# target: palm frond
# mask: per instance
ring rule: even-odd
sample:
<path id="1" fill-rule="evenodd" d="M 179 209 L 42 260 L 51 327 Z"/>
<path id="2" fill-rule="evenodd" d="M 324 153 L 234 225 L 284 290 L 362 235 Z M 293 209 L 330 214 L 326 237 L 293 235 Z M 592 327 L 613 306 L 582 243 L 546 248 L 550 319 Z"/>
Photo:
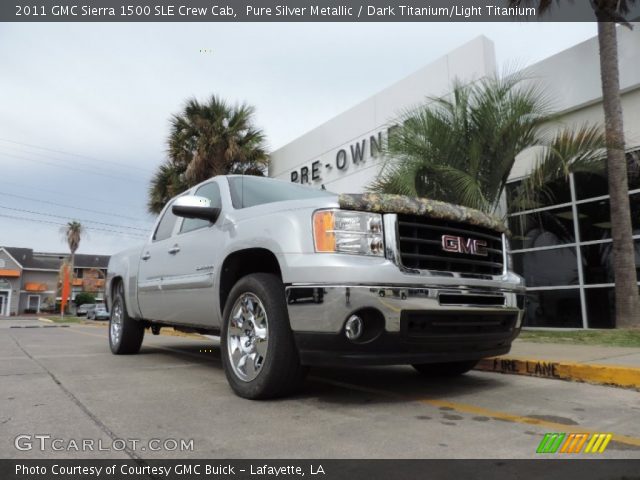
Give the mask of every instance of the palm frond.
<path id="1" fill-rule="evenodd" d="M 516 191 L 511 203 L 516 209 L 528 209 L 535 208 L 544 202 L 554 202 L 553 195 L 548 186 L 552 184 L 557 180 L 568 178 L 569 174 L 580 172 L 601 175 L 605 175 L 605 150 L 606 146 L 604 133 L 600 127 L 584 124 L 574 129 L 563 128 L 552 138 L 546 147 L 540 149 L 532 169 Z"/>
<path id="2" fill-rule="evenodd" d="M 193 98 L 187 100 L 181 113 L 171 116 L 169 134 L 167 140 L 167 161 L 158 167 L 149 187 L 148 207 L 149 211 L 155 213 L 159 212 L 167 201 L 180 192 L 215 175 L 231 173 L 264 174 L 269 162 L 269 157 L 266 150 L 264 133 L 253 125 L 254 107 L 246 104 L 232 105 L 220 97 L 213 95 L 202 103 Z"/>

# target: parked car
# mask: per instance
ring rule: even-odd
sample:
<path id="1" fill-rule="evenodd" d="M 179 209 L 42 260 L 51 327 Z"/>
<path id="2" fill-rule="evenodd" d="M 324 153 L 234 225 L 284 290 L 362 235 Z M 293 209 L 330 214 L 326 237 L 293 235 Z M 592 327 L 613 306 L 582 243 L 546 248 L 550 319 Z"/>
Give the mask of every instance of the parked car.
<path id="1" fill-rule="evenodd" d="M 94 308 L 96 304 L 82 304 L 77 308 L 76 313 L 77 316 L 82 316 L 87 315 L 88 311 L 92 308 Z"/>
<path id="2" fill-rule="evenodd" d="M 97 304 L 87 312 L 87 319 L 96 320 L 109 320 L 109 314 L 106 308 L 106 304 Z"/>
<path id="3" fill-rule="evenodd" d="M 431 376 L 455 376 L 471 370 L 480 359 L 507 353 L 521 328 L 524 298 L 524 280 L 510 270 L 506 228 L 501 220 L 476 210 L 436 201 L 392 195 L 358 194 L 336 194 L 275 179 L 234 175 L 213 177 L 169 201 L 159 216 L 147 244 L 112 255 L 108 267 L 106 297 L 110 312 L 109 344 L 114 354 L 138 353 L 147 327 L 155 334 L 164 326 L 220 336 L 223 368 L 233 390 L 242 397 L 255 399 L 287 395 L 300 384 L 309 365 L 411 364 L 418 372 Z"/>

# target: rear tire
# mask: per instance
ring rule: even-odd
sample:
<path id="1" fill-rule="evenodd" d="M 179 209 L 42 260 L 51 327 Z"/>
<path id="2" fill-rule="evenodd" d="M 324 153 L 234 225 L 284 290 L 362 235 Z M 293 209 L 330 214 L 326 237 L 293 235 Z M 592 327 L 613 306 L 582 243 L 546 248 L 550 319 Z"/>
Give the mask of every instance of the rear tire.
<path id="1" fill-rule="evenodd" d="M 306 373 L 307 369 L 301 366 L 297 349 L 289 323 L 283 283 L 277 275 L 264 273 L 246 275 L 236 283 L 229 294 L 224 311 L 221 335 L 221 357 L 227 379 L 232 389 L 238 396 L 249 399 L 263 399 L 281 397 L 291 394 L 301 385 Z"/>
<path id="2" fill-rule="evenodd" d="M 423 375 L 430 377 L 453 377 L 465 374 L 476 366 L 479 360 L 473 360 L 471 361 L 454 362 L 423 364 L 412 364 L 413 368 Z"/>
<path id="3" fill-rule="evenodd" d="M 124 295 L 124 288 L 121 281 L 115 288 L 114 299 L 110 313 L 109 326 L 109 342 L 111 350 L 113 354 L 134 354 L 139 352 L 144 336 L 145 329 L 143 323 L 136 320 L 128 315 Z"/>

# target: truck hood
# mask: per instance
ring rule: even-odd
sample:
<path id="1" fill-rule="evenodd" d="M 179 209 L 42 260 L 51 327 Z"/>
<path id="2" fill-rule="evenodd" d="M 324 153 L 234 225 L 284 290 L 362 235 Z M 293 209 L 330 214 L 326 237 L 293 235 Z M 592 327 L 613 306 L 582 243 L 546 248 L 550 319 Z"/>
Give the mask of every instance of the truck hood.
<path id="1" fill-rule="evenodd" d="M 364 193 L 366 194 L 340 194 L 338 198 L 340 208 L 351 210 L 366 211 L 381 213 L 394 213 L 420 215 L 438 219 L 465 223 L 490 229 L 502 233 L 509 234 L 508 229 L 498 217 L 470 208 L 431 199 L 388 194 Z"/>

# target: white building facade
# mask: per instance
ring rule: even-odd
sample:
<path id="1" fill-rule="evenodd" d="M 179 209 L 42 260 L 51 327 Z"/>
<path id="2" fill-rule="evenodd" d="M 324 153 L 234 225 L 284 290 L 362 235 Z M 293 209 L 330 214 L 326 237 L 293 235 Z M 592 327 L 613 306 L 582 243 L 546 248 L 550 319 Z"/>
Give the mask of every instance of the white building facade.
<path id="1" fill-rule="evenodd" d="M 554 202 L 532 211 L 516 212 L 509 209 L 508 222 L 513 233 L 512 246 L 516 271 L 525 277 L 528 288 L 527 325 L 584 328 L 606 328 L 614 326 L 613 280 L 607 186 L 605 178 L 573 174 L 567 181 L 554 186 Z M 338 192 L 363 192 L 379 173 L 383 165 L 380 146 L 399 114 L 406 110 L 448 93 L 454 79 L 471 82 L 494 73 L 497 68 L 493 43 L 487 37 L 479 37 L 394 84 L 272 153 L 270 171 L 271 176 Z M 561 114 L 558 125 L 581 125 L 586 122 L 603 124 L 598 44 L 597 38 L 593 38 L 526 68 L 527 74 L 543 85 L 555 110 Z M 618 29 L 620 78 L 627 149 L 631 169 L 640 166 L 640 24 L 632 30 L 622 27 Z M 640 265 L 640 177 L 634 173 L 630 179 L 630 196 L 637 255 L 636 265 Z M 532 168 L 534 156 L 523 154 L 517 158 L 509 179 L 513 186 Z"/>

